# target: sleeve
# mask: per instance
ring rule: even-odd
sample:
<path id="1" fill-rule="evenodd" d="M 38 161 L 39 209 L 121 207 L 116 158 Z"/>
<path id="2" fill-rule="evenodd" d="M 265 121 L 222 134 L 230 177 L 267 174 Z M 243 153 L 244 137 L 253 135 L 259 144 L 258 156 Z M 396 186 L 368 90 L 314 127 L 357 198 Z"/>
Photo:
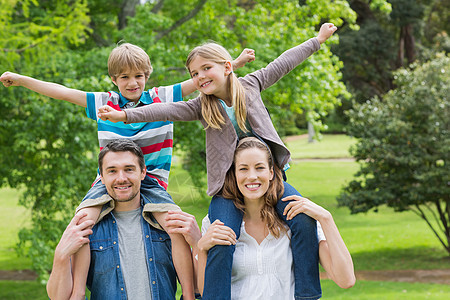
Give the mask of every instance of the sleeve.
<path id="1" fill-rule="evenodd" d="M 201 230 L 202 236 L 206 233 L 211 224 L 210 220 L 208 215 L 207 215 L 203 218 L 202 223 Z"/>
<path id="2" fill-rule="evenodd" d="M 183 101 L 167 103 L 155 103 L 153 104 L 131 109 L 125 109 L 127 119 L 127 123 L 152 122 L 157 121 L 187 121 L 200 120 L 201 116 L 201 105 L 199 97 L 185 102 Z"/>
<path id="3" fill-rule="evenodd" d="M 181 85 L 180 83 L 174 85 L 168 86 L 156 87 L 150 90 L 149 91 L 150 95 L 155 103 L 167 103 L 178 102 L 183 100 L 182 96 L 182 92 Z"/>
<path id="4" fill-rule="evenodd" d="M 316 221 L 317 223 L 317 228 L 318 242 L 323 241 L 321 240 L 326 240 L 326 238 L 323 232 L 323 230 L 321 226 L 320 222 Z"/>
<path id="5" fill-rule="evenodd" d="M 104 105 L 109 105 L 117 110 L 121 110 L 119 104 L 119 99 L 120 99 L 119 95 L 113 92 L 96 92 L 94 93 L 87 93 L 87 98 L 86 115 L 93 120 L 98 121 L 97 112 L 100 107 Z"/>
<path id="6" fill-rule="evenodd" d="M 262 91 L 274 84 L 313 54 L 320 49 L 320 43 L 316 38 L 312 38 L 299 45 L 283 52 L 280 56 L 263 68 L 247 75 L 241 79 L 243 81 L 247 84 L 256 88 Z"/>

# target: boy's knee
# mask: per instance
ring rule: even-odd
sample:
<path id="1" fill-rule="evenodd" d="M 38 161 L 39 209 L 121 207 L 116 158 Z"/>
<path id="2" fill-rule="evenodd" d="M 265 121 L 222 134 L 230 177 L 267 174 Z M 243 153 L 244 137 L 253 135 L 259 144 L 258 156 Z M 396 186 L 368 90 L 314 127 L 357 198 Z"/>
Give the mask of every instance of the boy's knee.
<path id="1" fill-rule="evenodd" d="M 92 220 L 95 224 L 96 223 L 100 215 L 102 207 L 100 204 L 99 206 L 85 207 L 80 209 L 77 213 L 86 214 L 85 216 L 80 219 L 79 223 L 81 223 L 88 220 Z"/>

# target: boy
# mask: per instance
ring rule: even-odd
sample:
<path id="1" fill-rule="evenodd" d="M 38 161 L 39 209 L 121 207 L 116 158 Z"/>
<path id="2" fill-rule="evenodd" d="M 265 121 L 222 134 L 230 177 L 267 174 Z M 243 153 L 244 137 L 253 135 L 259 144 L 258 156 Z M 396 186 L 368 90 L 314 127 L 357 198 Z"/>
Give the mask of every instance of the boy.
<path id="1" fill-rule="evenodd" d="M 148 55 L 139 47 L 125 42 L 112 50 L 108 60 L 108 72 L 112 81 L 118 88 L 120 93 L 113 92 L 101 93 L 89 93 L 82 91 L 68 88 L 58 84 L 42 81 L 10 72 L 6 72 L 0 77 L 0 81 L 7 87 L 12 86 L 22 86 L 41 94 L 53 98 L 63 100 L 85 107 L 87 116 L 98 122 L 98 136 L 100 148 L 117 138 L 131 139 L 137 143 L 143 151 L 145 158 L 147 173 L 141 185 L 141 193 L 152 202 L 145 203 L 144 210 L 146 220 L 155 227 L 165 229 L 165 217 L 168 210 L 180 210 L 166 191 L 171 163 L 173 126 L 171 122 L 157 122 L 133 124 L 114 123 L 97 119 L 97 109 L 104 105 L 109 105 L 119 110 L 146 105 L 158 102 L 174 102 L 181 101 L 182 97 L 196 91 L 191 79 L 172 86 L 155 88 L 144 92 L 145 84 L 149 78 L 152 71 L 152 67 Z M 190 248 L 181 234 L 171 234 L 173 259 L 185 299 L 193 299 L 194 294 L 193 279 L 193 271 Z M 114 202 L 108 194 L 98 175 L 92 187 L 77 210 L 82 209 L 88 213 L 86 219 L 97 221 L 114 208 Z M 84 298 L 86 279 L 89 266 L 90 256 L 89 245 L 84 245 L 74 257 L 73 267 L 74 283 L 72 298 L 80 299 Z M 234 62 L 235 68 L 242 67 L 247 62 L 254 60 L 254 52 L 246 48 Z M 125 193 L 132 188 L 132 184 L 126 180 L 115 182 L 114 191 L 119 194 Z M 102 204 L 107 204 L 102 212 Z"/>

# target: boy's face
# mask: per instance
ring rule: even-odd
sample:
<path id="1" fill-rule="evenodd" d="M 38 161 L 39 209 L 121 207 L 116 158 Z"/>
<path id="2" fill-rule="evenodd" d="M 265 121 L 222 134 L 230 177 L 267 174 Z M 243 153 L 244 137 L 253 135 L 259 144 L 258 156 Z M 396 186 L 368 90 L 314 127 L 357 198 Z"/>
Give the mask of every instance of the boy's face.
<path id="1" fill-rule="evenodd" d="M 136 102 L 140 99 L 142 93 L 143 93 L 147 79 L 143 71 L 139 71 L 125 70 L 123 73 L 118 75 L 115 79 L 111 78 L 113 82 L 118 88 L 121 94 L 127 99 L 131 101 Z"/>

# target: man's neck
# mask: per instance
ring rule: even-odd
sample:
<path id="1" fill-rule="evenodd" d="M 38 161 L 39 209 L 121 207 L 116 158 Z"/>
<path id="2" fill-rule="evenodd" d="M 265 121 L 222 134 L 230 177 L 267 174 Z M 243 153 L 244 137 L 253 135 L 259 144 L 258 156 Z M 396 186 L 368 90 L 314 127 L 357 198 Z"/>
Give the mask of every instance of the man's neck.
<path id="1" fill-rule="evenodd" d="M 140 198 L 140 192 L 136 197 L 129 201 L 125 202 L 121 202 L 115 201 L 115 206 L 114 210 L 117 211 L 131 211 L 136 209 L 140 207 L 141 203 Z"/>

